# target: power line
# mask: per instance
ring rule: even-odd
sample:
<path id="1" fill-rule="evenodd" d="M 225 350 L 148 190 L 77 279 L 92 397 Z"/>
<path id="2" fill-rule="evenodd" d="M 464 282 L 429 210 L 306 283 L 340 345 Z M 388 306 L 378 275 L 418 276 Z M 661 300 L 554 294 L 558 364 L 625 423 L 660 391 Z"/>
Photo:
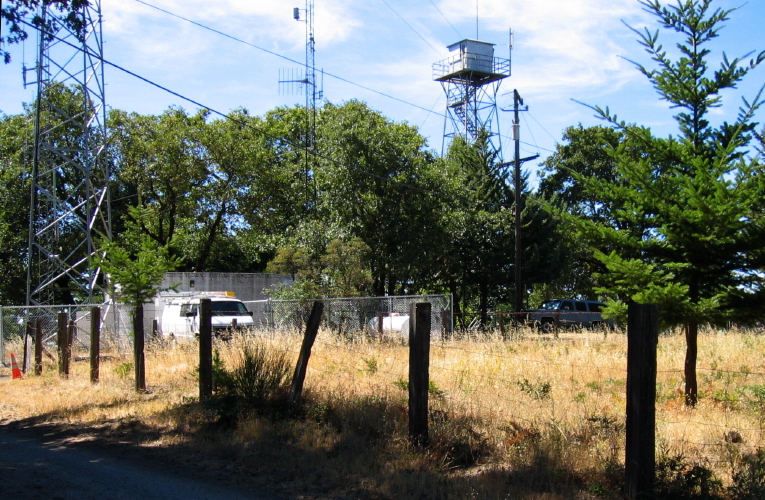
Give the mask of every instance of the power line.
<path id="1" fill-rule="evenodd" d="M 224 119 L 232 121 L 255 132 L 262 137 L 268 139 L 275 139 L 275 136 L 270 136 L 264 131 L 244 121 L 205 105 L 191 98 L 179 93 L 110 61 L 106 60 L 99 54 L 94 54 L 86 48 L 77 46 L 53 33 L 49 33 L 50 37 L 60 42 L 99 60 L 104 64 L 112 67 L 144 82 L 194 105 Z M 314 150 L 310 150 L 309 154 L 335 165 L 354 170 L 372 178 L 438 198 L 453 201 L 461 201 L 478 206 L 489 206 L 493 204 L 457 197 L 431 189 L 427 189 L 394 180 L 389 177 L 375 173 L 351 164 L 345 163 L 321 154 Z M 296 144 L 284 137 L 277 138 L 292 147 L 299 150 L 306 150 L 306 147 Z M 39 30 L 43 29 L 23 20 L 22 23 L 33 29 Z M 510 204 L 499 204 L 500 207 L 511 208 Z"/>
<path id="2" fill-rule="evenodd" d="M 151 4 L 143 0 L 134 0 L 137 2 L 159 11 L 187 22 L 204 29 L 251 47 L 262 51 L 290 62 L 302 66 L 306 65 L 304 62 L 300 62 L 272 51 L 264 48 L 223 32 L 169 11 Z M 433 111 L 418 105 L 371 88 L 354 82 L 347 79 L 324 71 L 324 75 L 348 84 L 376 94 L 389 99 L 394 100 L 421 110 L 430 113 L 436 114 L 437 116 L 444 117 L 444 115 Z"/>
<path id="3" fill-rule="evenodd" d="M 104 64 L 112 67 L 144 82 L 194 105 L 202 109 L 206 109 L 211 113 L 232 121 L 255 132 L 265 138 L 270 139 L 275 137 L 267 135 L 264 131 L 255 127 L 244 121 L 235 118 L 227 114 L 205 105 L 191 98 L 185 96 L 123 67 L 105 59 L 99 55 L 88 52 L 89 55 L 99 60 Z M 419 187 L 393 180 L 388 177 L 371 172 L 354 165 L 348 164 L 320 154 L 313 150 L 308 152 L 320 159 L 324 160 L 333 164 L 358 171 L 372 178 L 385 181 L 409 189 L 445 198 L 453 199 L 439 193 L 434 193 Z M 61 38 L 54 34 L 49 34 L 52 38 L 79 51 L 84 51 L 83 47 L 78 47 L 66 40 Z M 295 149 L 305 150 L 305 147 L 291 142 L 290 140 L 283 137 L 278 138 Z M 26 21 L 21 22 L 34 29 L 41 29 Z"/>
<path id="4" fill-rule="evenodd" d="M 530 127 L 528 123 L 528 121 L 524 120 L 524 124 L 526 127 L 526 129 L 531 137 L 531 138 L 534 143 L 536 148 L 539 149 L 537 145 L 536 147 L 536 139 L 534 136 L 533 132 Z"/>
<path id="5" fill-rule="evenodd" d="M 438 115 L 438 113 L 433 112 L 433 111 L 440 101 L 442 96 L 440 94 L 438 97 L 431 108 L 429 114 L 434 114 Z M 420 128 L 422 128 L 427 120 L 429 116 L 426 116 L 420 125 Z M 444 115 L 439 115 L 442 116 Z"/>
<path id="6" fill-rule="evenodd" d="M 412 26 L 385 0 L 381 0 L 386 6 L 398 16 L 401 21 L 405 24 L 422 40 L 435 52 L 440 55 L 441 51 L 438 50 L 432 45 L 416 30 Z"/>
<path id="7" fill-rule="evenodd" d="M 460 39 L 464 38 L 461 34 L 452 24 L 449 20 L 443 13 L 436 5 L 432 0 L 428 0 L 431 4 L 438 12 L 443 18 L 450 26 L 455 32 Z"/>
<path id="8" fill-rule="evenodd" d="M 137 2 L 176 18 L 243 44 L 262 51 L 298 65 L 303 65 L 305 64 L 272 51 L 246 41 L 229 34 L 161 8 L 149 3 L 144 0 L 134 0 Z M 359 84 L 347 79 L 331 73 L 324 72 L 323 74 L 334 79 L 376 94 L 421 110 L 441 118 L 446 118 L 445 114 L 439 113 L 434 111 L 435 105 L 429 109 L 363 85 Z M 437 50 L 426 40 L 402 17 L 393 8 L 386 0 L 380 0 L 387 6 L 413 31 L 427 44 L 434 50 Z M 556 151 L 527 142 L 521 141 L 519 143 L 551 153 Z M 459 33 L 433 2 L 429 0 L 430 2 L 443 17 L 450 26 L 461 36 Z M 556 139 L 540 124 L 536 118 L 530 115 L 535 122 L 555 141 Z M 197 103 L 189 99 L 183 98 L 196 105 L 201 106 Z M 166 90 L 171 93 L 180 97 L 182 96 L 172 91 Z M 507 136 L 501 136 L 506 139 L 511 139 Z"/>
<path id="9" fill-rule="evenodd" d="M 553 141 L 557 142 L 558 139 L 553 136 L 534 116 L 534 115 L 527 110 L 527 114 L 533 119 L 535 123 L 540 126 L 540 128 L 548 134 Z"/>

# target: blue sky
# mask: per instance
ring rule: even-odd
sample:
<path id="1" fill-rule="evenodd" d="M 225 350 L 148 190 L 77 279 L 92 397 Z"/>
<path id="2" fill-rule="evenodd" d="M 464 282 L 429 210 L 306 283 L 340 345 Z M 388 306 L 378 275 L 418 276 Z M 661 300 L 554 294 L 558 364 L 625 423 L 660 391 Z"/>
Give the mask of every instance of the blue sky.
<path id="1" fill-rule="evenodd" d="M 511 76 L 503 81 L 498 100 L 500 108 L 511 109 L 513 88 L 518 90 L 529 109 L 521 115 L 522 158 L 539 153 L 542 160 L 553 150 L 566 126 L 598 124 L 591 110 L 574 101 L 608 107 L 622 119 L 650 126 L 658 136 L 676 132 L 668 105 L 658 100 L 654 90 L 628 60 L 651 62 L 625 23 L 638 29 L 657 26 L 636 0 L 537 0 L 530 2 L 503 0 L 315 0 L 316 67 L 327 72 L 323 80 L 324 99 L 336 103 L 358 98 L 394 121 L 405 121 L 418 127 L 433 149 L 440 152 L 444 128 L 445 96 L 440 84 L 432 79 L 432 64 L 449 56 L 447 46 L 468 37 L 496 44 L 495 56 L 508 57 L 508 30 L 515 32 Z M 279 87 L 280 71 L 298 69 L 305 59 L 305 23 L 293 20 L 293 7 L 305 8 L 305 0 L 215 0 L 102 0 L 105 58 L 175 92 L 223 113 L 242 106 L 258 116 L 277 106 L 304 104 L 306 98 Z M 762 21 L 765 17 L 765 0 L 717 0 L 714 5 L 723 8 L 738 7 L 713 46 L 711 61 L 719 61 L 724 50 L 730 58 L 765 49 Z M 172 104 L 194 111 L 196 106 L 113 68 L 106 67 L 107 106 L 147 114 L 158 114 Z M 35 89 L 22 87 L 21 64 L 34 65 L 35 42 L 24 47 L 12 47 L 13 63 L 0 67 L 0 110 L 6 113 L 20 113 L 22 102 L 31 102 Z M 743 96 L 752 98 L 765 80 L 765 67 L 756 69 L 741 88 L 724 94 L 724 106 L 712 112 L 713 123 L 734 118 Z M 513 159 L 510 137 L 511 112 L 500 112 L 499 126 L 504 137 L 504 161 Z M 236 41 L 151 7 L 155 6 L 241 40 Z M 536 162 L 527 162 L 524 167 L 536 176 Z M 677 39 L 666 38 L 665 47 L 670 50 Z"/>

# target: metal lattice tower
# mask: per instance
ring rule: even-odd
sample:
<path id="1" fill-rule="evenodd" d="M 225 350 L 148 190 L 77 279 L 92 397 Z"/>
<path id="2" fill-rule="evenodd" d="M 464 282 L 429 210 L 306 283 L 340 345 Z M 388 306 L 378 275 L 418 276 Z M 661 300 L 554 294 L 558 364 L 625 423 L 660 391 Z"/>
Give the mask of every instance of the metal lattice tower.
<path id="1" fill-rule="evenodd" d="M 314 13 L 314 0 L 306 0 L 306 74 L 305 79 L 306 87 L 305 91 L 306 97 L 306 109 L 308 113 L 308 133 L 307 146 L 309 150 L 313 151 L 315 144 L 315 132 L 316 122 L 317 102 L 321 97 L 321 93 L 317 87 L 315 63 Z"/>
<path id="2" fill-rule="evenodd" d="M 315 63 L 314 13 L 314 0 L 306 0 L 304 10 L 297 7 L 293 9 L 293 16 L 295 20 L 305 22 L 306 32 L 305 66 L 303 75 L 297 79 L 293 77 L 289 79 L 280 78 L 280 84 L 297 84 L 305 97 L 306 121 L 306 128 L 303 145 L 305 156 L 304 176 L 306 185 L 306 195 L 309 190 L 309 185 L 313 175 L 313 160 L 315 156 L 316 136 L 317 103 L 323 98 L 323 93 L 318 84 Z M 300 17 L 302 11 L 305 18 Z"/>
<path id="3" fill-rule="evenodd" d="M 494 45 L 490 43 L 467 39 L 456 43 L 448 47 L 454 54 L 448 58 L 433 64 L 433 78 L 441 83 L 446 96 L 446 115 L 444 127 L 444 139 L 442 145 L 442 154 L 446 151 L 449 142 L 456 136 L 461 136 L 470 141 L 475 141 L 483 130 L 488 133 L 491 144 L 501 160 L 501 142 L 499 138 L 498 110 L 496 100 L 501 81 L 510 75 L 510 59 L 494 58 Z"/>
<path id="4" fill-rule="evenodd" d="M 84 29 L 79 35 L 59 23 L 56 33 L 39 31 L 36 68 L 29 69 L 35 73 L 36 81 L 24 84 L 37 85 L 35 109 L 35 140 L 31 178 L 27 289 L 27 305 L 46 305 L 67 302 L 75 297 L 88 302 L 103 292 L 103 275 L 94 262 L 97 238 L 111 239 L 111 213 L 109 193 L 110 170 L 105 158 L 106 132 L 106 111 L 104 97 L 104 81 L 101 0 L 92 0 L 78 14 Z M 48 19 L 51 15 L 42 7 L 41 17 Z"/>

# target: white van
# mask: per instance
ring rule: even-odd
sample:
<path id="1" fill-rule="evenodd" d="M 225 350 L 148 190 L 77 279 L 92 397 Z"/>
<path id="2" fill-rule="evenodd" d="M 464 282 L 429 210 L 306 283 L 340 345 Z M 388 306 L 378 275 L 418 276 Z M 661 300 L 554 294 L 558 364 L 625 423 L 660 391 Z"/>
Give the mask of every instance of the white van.
<path id="1" fill-rule="evenodd" d="M 219 336 L 229 330 L 234 324 L 238 328 L 248 328 L 254 326 L 253 318 L 242 301 L 236 298 L 234 292 L 201 292 L 187 293 L 186 292 L 161 294 L 157 299 L 157 310 L 161 311 L 158 320 L 160 332 L 163 336 L 186 337 L 193 337 L 199 335 L 199 305 L 202 298 L 210 298 L 212 312 L 211 317 L 212 329 L 214 336 Z"/>

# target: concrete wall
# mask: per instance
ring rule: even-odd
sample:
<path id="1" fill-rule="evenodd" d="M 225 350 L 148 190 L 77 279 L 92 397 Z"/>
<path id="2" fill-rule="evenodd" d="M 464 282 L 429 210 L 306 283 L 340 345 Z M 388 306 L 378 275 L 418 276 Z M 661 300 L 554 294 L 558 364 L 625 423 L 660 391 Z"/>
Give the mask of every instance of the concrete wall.
<path id="1" fill-rule="evenodd" d="M 291 283 L 290 275 L 278 274 L 244 273 L 218 273 L 196 272 L 167 272 L 161 284 L 162 289 L 175 285 L 178 292 L 230 291 L 235 292 L 237 298 L 243 301 L 261 300 L 269 298 L 265 295 L 264 290 L 280 283 Z"/>

